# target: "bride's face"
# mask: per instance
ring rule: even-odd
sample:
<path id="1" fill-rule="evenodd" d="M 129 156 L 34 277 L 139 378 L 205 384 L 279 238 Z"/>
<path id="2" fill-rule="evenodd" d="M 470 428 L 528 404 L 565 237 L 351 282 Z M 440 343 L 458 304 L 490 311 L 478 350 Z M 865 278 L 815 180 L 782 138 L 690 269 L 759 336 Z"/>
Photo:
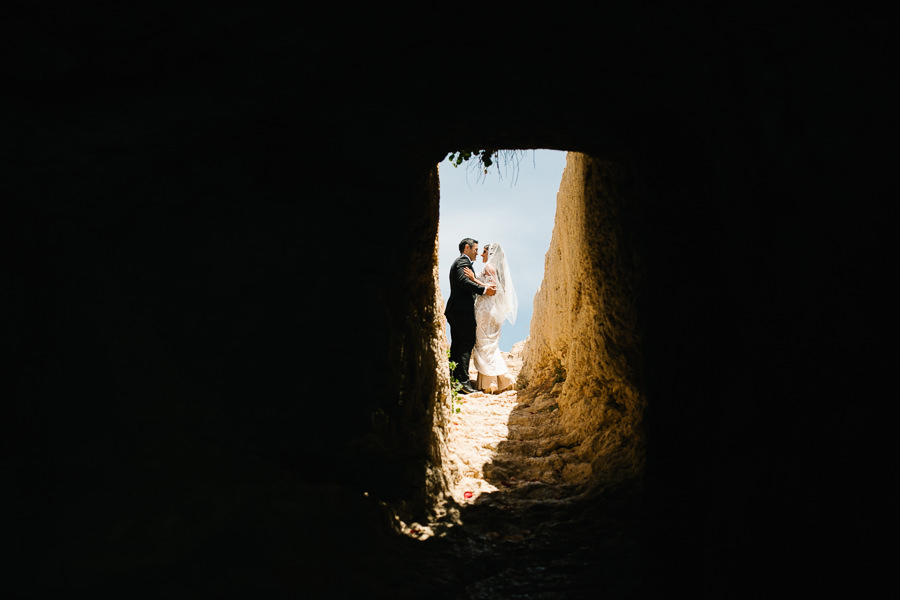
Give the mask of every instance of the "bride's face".
<path id="1" fill-rule="evenodd" d="M 481 253 L 482 261 L 486 263 L 488 259 L 488 247 L 485 247 Z"/>

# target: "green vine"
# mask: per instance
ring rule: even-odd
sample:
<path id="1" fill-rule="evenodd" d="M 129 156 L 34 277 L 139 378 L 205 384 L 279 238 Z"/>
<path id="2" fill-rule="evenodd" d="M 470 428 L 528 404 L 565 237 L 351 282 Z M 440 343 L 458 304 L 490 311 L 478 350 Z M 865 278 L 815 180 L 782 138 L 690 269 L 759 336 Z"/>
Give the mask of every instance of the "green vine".
<path id="1" fill-rule="evenodd" d="M 452 374 L 458 364 L 453 361 L 449 361 L 449 367 L 451 375 L 450 379 L 451 387 L 451 413 L 457 413 L 461 412 L 461 407 L 456 405 L 461 405 L 463 401 L 459 393 L 462 388 L 462 384 L 452 376 Z M 447 353 L 449 360 L 449 349 Z"/>
<path id="2" fill-rule="evenodd" d="M 462 151 L 450 152 L 447 158 L 455 168 L 459 166 L 464 162 L 471 160 L 478 160 L 485 175 L 494 163 L 494 159 L 498 150 L 483 149 L 474 151 Z"/>
<path id="3" fill-rule="evenodd" d="M 478 150 L 465 150 L 448 152 L 447 159 L 455 168 L 467 162 L 479 172 L 479 177 L 486 176 L 491 167 L 496 167 L 498 176 L 503 179 L 509 175 L 511 170 L 511 185 L 514 185 L 517 179 L 520 164 L 527 154 L 525 150 L 509 150 L 482 149 Z"/>

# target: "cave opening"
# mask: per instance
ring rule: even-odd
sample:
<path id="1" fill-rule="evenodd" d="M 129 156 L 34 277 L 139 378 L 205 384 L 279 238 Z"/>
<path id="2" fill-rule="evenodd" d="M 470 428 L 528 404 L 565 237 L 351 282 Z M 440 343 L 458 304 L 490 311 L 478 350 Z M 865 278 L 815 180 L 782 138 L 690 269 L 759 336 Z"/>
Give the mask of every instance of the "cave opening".
<path id="1" fill-rule="evenodd" d="M 518 301 L 533 309 L 527 335 L 502 354 L 518 379 L 514 389 L 500 394 L 478 393 L 458 396 L 453 393 L 447 364 L 448 328 L 442 313 L 446 299 L 441 287 L 450 265 L 438 267 L 438 247 L 445 243 L 435 239 L 434 281 L 436 372 L 433 455 L 440 466 L 440 482 L 431 488 L 432 518 L 428 523 L 400 523 L 406 535 L 421 540 L 437 539 L 464 528 L 469 539 L 514 541 L 532 549 L 541 544 L 586 543 L 582 547 L 597 551 L 595 542 L 578 542 L 558 528 L 581 510 L 609 513 L 614 505 L 619 515 L 634 515 L 644 463 L 642 360 L 635 312 L 638 290 L 636 256 L 628 234 L 629 170 L 623 162 L 569 151 L 554 191 L 552 227 L 541 266 L 539 285 Z M 602 520 L 620 534 L 635 525 L 631 516 Z M 443 202 L 443 186 L 434 192 L 438 202 Z M 448 239 L 470 234 L 448 233 Z M 441 220 L 440 233 L 448 226 Z"/>

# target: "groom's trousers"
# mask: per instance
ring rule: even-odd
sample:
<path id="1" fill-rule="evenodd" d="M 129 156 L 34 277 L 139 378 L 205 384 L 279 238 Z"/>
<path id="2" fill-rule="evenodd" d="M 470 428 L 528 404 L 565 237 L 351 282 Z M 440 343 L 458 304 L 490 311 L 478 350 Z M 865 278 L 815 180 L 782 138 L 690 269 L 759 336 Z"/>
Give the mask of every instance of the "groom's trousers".
<path id="1" fill-rule="evenodd" d="M 450 311 L 446 314 L 451 336 L 450 361 L 456 363 L 456 367 L 450 375 L 461 383 L 465 384 L 469 383 L 469 368 L 471 353 L 476 340 L 476 323 L 474 313 Z"/>

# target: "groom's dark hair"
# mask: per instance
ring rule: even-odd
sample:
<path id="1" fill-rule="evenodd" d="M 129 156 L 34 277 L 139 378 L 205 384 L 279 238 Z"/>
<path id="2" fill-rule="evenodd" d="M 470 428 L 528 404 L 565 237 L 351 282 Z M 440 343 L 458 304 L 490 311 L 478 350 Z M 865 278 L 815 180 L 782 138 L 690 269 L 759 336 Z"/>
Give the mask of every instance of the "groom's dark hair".
<path id="1" fill-rule="evenodd" d="M 459 244 L 459 250 L 462 254 L 466 245 L 474 247 L 478 242 L 478 241 L 471 238 L 464 238 Z"/>

